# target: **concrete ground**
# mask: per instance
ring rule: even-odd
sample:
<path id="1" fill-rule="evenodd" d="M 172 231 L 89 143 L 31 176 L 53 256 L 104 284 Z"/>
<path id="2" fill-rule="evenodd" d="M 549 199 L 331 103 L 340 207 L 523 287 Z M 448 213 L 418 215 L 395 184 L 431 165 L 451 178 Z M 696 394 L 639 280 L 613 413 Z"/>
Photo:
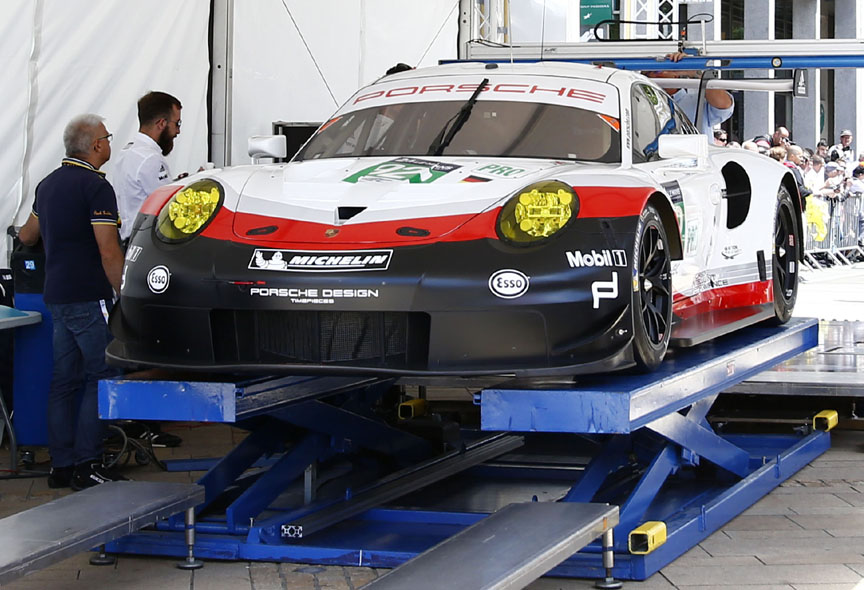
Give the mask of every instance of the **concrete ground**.
<path id="1" fill-rule="evenodd" d="M 831 449 L 727 525 L 645 582 L 625 582 L 625 588 L 700 590 L 740 589 L 753 590 L 864 590 L 864 430 L 834 430 Z M 356 590 L 387 570 L 331 566 L 325 567 L 291 563 L 208 562 L 203 569 L 190 573 L 174 568 L 175 558 L 119 556 L 114 566 L 96 567 L 87 564 L 90 554 L 82 554 L 3 586 L 3 590 L 108 588 L 159 590 L 188 589 L 311 590 Z M 864 308 L 864 267 L 805 272 L 795 315 L 843 320 L 861 320 Z M 214 457 L 224 454 L 242 438 L 242 432 L 223 425 L 181 424 L 165 428 L 185 439 L 181 448 L 158 450 L 162 459 Z M 44 478 L 0 481 L 0 519 L 73 492 L 66 490 L 50 490 Z M 137 480 L 194 482 L 202 473 L 165 473 L 152 466 L 126 468 L 127 475 Z M 534 590 L 565 590 L 594 587 L 592 581 L 542 577 L 527 588 Z M 8 452 L 0 449 L 0 473 L 9 466 Z M 37 452 L 37 463 L 48 460 L 44 450 Z"/>

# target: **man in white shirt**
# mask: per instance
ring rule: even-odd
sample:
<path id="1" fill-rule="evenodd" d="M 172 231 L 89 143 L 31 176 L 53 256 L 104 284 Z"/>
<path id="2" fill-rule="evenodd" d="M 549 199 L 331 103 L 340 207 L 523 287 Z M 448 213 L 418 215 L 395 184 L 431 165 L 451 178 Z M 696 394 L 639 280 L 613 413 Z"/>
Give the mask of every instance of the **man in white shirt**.
<path id="1" fill-rule="evenodd" d="M 180 133 L 182 105 L 178 99 L 164 92 L 151 91 L 138 100 L 139 131 L 130 142 L 121 149 L 115 163 L 111 178 L 117 197 L 118 207 L 121 220 L 120 237 L 124 243 L 129 239 L 134 221 L 145 199 L 156 189 L 172 181 L 172 177 L 166 157 L 172 151 L 175 137 Z"/>

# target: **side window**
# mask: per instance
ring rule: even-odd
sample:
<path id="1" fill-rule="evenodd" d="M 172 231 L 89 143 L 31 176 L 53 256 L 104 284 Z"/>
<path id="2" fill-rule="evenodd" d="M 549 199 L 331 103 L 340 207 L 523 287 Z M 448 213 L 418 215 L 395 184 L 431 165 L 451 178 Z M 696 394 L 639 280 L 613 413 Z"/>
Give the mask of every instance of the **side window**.
<path id="1" fill-rule="evenodd" d="M 639 84 L 633 86 L 631 97 L 631 107 L 633 116 L 632 133 L 633 159 L 634 163 L 650 161 L 658 158 L 657 151 L 657 138 L 661 129 L 655 107 L 659 101 L 658 94 L 649 87 Z"/>
<path id="2" fill-rule="evenodd" d="M 672 115 L 675 121 L 675 130 L 671 133 L 682 134 L 694 134 L 698 133 L 695 127 L 684 113 L 678 104 L 669 96 L 669 103 L 672 110 Z"/>

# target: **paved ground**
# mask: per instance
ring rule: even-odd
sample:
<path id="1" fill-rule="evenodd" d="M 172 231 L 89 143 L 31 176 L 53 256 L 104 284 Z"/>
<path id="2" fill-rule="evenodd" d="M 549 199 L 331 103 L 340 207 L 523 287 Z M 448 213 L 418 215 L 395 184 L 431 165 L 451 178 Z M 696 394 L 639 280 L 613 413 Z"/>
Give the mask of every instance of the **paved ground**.
<path id="1" fill-rule="evenodd" d="M 624 588 L 700 590 L 724 589 L 767 590 L 864 590 L 864 431 L 846 430 L 833 433 L 832 449 L 708 539 L 645 582 L 626 582 Z M 385 571 L 352 567 L 322 567 L 288 563 L 208 562 L 204 569 L 191 573 L 174 569 L 176 559 L 120 556 L 113 567 L 92 567 L 87 562 L 90 554 L 83 554 L 4 586 L 4 590 L 110 588 L 158 590 L 188 589 L 311 590 L 355 590 Z M 864 268 L 806 272 L 806 281 L 801 288 L 796 315 L 834 319 L 861 319 L 864 308 Z M 243 433 L 224 426 L 179 424 L 170 428 L 185 439 L 179 449 L 160 451 L 162 458 L 219 457 L 238 442 Z M 44 478 L 0 481 L 0 518 L 70 493 L 48 489 Z M 128 476 L 141 480 L 193 482 L 201 473 L 162 473 L 153 466 L 128 468 Z M 592 587 L 591 581 L 544 578 L 528 587 L 532 590 L 566 590 Z M 0 450 L 0 469 L 8 469 L 8 453 Z M 41 450 L 36 461 L 48 459 Z"/>

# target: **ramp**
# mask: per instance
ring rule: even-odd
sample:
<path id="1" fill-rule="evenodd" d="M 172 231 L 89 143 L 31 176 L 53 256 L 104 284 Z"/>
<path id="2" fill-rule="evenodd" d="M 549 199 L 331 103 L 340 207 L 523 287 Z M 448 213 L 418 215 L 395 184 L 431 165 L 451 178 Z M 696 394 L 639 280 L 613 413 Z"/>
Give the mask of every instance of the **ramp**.
<path id="1" fill-rule="evenodd" d="M 204 488 L 194 484 L 122 481 L 102 484 L 5 518 L 0 519 L 0 585 L 81 552 L 134 532 L 161 519 L 193 507 L 204 501 Z"/>
<path id="2" fill-rule="evenodd" d="M 496 512 L 363 587 L 372 590 L 383 590 L 412 588 L 412 590 L 438 590 L 442 588 L 470 588 L 476 590 L 495 590 L 523 588 L 609 530 L 618 523 L 618 506 L 594 503 L 531 502 L 509 505 Z"/>

